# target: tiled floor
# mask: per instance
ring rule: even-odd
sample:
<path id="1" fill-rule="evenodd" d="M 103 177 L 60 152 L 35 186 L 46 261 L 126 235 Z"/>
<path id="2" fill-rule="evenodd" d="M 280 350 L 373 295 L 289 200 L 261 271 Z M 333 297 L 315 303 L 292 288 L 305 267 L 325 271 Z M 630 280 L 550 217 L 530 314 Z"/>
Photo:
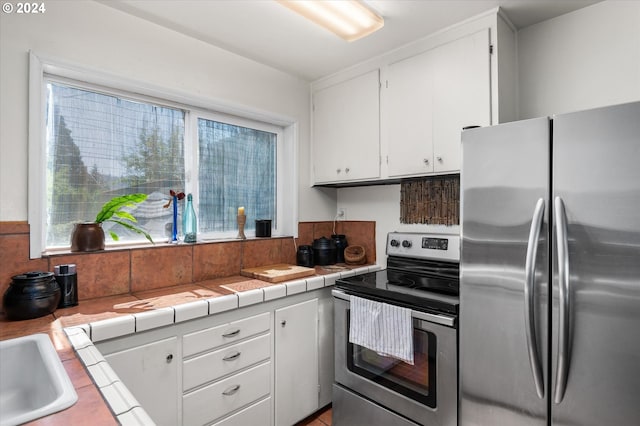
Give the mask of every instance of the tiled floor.
<path id="1" fill-rule="evenodd" d="M 299 422 L 294 426 L 331 426 L 332 422 L 332 412 L 331 405 L 328 405 L 300 422 Z"/>

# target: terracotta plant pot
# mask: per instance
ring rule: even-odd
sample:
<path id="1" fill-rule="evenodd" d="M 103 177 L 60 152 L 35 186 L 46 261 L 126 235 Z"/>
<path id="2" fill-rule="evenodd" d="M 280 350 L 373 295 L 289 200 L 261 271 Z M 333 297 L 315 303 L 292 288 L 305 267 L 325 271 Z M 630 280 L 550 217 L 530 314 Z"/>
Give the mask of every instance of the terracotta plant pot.
<path id="1" fill-rule="evenodd" d="M 84 223 L 79 223 L 75 224 L 71 237 L 71 252 L 88 252 L 104 250 L 105 246 L 105 235 L 101 223 L 89 222 Z"/>

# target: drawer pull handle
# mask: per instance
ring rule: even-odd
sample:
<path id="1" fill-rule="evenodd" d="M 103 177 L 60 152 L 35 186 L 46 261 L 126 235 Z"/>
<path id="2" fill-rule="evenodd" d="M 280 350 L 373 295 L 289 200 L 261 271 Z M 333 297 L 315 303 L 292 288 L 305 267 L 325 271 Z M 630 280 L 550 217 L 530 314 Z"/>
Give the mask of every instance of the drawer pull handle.
<path id="1" fill-rule="evenodd" d="M 171 363 L 173 359 L 173 355 L 171 354 L 170 354 L 166 356 L 166 361 L 167 363 Z"/>
<path id="2" fill-rule="evenodd" d="M 240 333 L 240 329 L 236 329 L 236 330 L 223 334 L 223 337 L 232 337 L 236 336 Z"/>
<path id="3" fill-rule="evenodd" d="M 235 385 L 222 392 L 223 395 L 228 396 L 235 394 L 240 388 L 240 385 Z"/>
<path id="4" fill-rule="evenodd" d="M 223 358 L 224 361 L 231 361 L 237 359 L 241 354 L 241 352 L 235 352 L 234 354 L 230 355 L 228 355 L 224 357 Z"/>

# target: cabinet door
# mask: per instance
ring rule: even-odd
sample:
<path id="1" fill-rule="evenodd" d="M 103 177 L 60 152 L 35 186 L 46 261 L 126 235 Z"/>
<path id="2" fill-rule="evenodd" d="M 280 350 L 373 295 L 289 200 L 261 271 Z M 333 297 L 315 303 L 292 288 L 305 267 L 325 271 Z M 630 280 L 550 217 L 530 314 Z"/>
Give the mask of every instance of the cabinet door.
<path id="1" fill-rule="evenodd" d="M 318 299 L 313 299 L 308 301 L 276 310 L 275 315 L 275 426 L 289 426 L 318 410 Z"/>
<path id="2" fill-rule="evenodd" d="M 458 172 L 461 167 L 461 133 L 463 127 L 472 125 L 483 126 L 490 125 L 490 74 L 489 29 L 474 34 L 444 45 L 432 51 L 435 66 L 433 76 L 433 135 L 434 173 Z"/>
<path id="3" fill-rule="evenodd" d="M 486 29 L 412 57 L 390 64 L 388 68 L 385 115 L 387 119 L 385 136 L 388 146 L 387 168 L 389 177 L 416 176 L 434 173 L 444 173 L 459 172 L 461 163 L 461 132 L 463 127 L 474 125 L 484 126 L 490 124 L 490 71 L 489 30 Z"/>
<path id="4" fill-rule="evenodd" d="M 318 304 L 318 355 L 319 395 L 319 407 L 322 407 L 332 402 L 332 388 L 334 380 L 334 304 L 333 297 L 328 297 L 319 299 Z"/>
<path id="5" fill-rule="evenodd" d="M 177 359 L 177 337 L 170 338 L 104 356 L 109 364 L 156 424 L 174 426 L 179 424 L 178 413 L 178 392 L 177 369 L 180 360 Z"/>
<path id="6" fill-rule="evenodd" d="M 388 80 L 386 85 L 387 105 L 385 112 L 387 126 L 386 137 L 388 144 L 388 175 L 391 177 L 409 175 L 419 175 L 433 172 L 433 145 L 432 128 L 433 78 L 434 60 L 430 51 L 388 65 Z"/>
<path id="7" fill-rule="evenodd" d="M 313 94 L 313 151 L 314 183 L 377 179 L 380 175 L 379 120 L 379 70 L 375 70 L 346 81 L 318 91 Z"/>

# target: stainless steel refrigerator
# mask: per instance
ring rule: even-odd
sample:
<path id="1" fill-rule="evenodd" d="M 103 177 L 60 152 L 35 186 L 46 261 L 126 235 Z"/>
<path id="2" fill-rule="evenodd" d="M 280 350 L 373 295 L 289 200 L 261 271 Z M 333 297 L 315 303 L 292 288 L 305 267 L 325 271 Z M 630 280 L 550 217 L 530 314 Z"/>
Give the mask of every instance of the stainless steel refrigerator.
<path id="1" fill-rule="evenodd" d="M 626 426 L 640 424 L 640 102 L 462 131 L 463 163 L 461 177 L 461 235 L 459 419 L 461 425 L 505 426 L 534 425 Z"/>

